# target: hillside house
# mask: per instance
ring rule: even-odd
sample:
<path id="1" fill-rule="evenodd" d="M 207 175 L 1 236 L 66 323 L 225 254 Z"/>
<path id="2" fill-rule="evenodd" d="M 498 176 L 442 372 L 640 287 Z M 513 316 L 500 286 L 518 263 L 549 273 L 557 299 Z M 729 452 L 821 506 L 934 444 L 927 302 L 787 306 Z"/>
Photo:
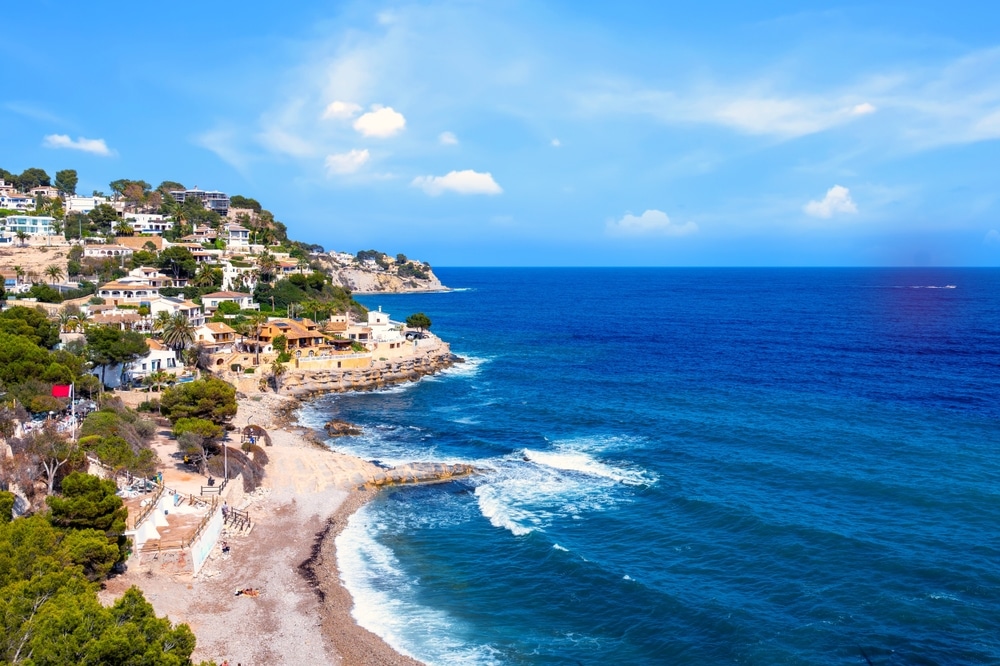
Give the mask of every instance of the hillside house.
<path id="1" fill-rule="evenodd" d="M 221 303 L 228 302 L 236 303 L 241 309 L 248 310 L 259 310 L 259 305 L 254 302 L 251 294 L 231 291 L 221 291 L 203 295 L 201 298 L 206 314 L 210 315 L 216 311 Z"/>

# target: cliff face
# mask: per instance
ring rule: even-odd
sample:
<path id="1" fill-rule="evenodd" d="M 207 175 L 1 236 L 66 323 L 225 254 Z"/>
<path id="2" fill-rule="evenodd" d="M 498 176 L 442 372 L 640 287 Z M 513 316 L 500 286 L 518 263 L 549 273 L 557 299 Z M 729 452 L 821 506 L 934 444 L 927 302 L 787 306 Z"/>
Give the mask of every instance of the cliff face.
<path id="1" fill-rule="evenodd" d="M 397 293 L 439 291 L 447 290 L 429 266 L 419 264 L 419 272 L 427 278 L 417 277 L 411 274 L 399 275 L 400 266 L 393 261 L 387 258 L 382 267 L 367 267 L 351 262 L 348 254 L 346 259 L 339 255 L 335 257 L 328 254 L 313 256 L 333 278 L 335 283 L 357 293 Z"/>
<path id="2" fill-rule="evenodd" d="M 335 281 L 357 293 L 396 293 L 438 291 L 447 290 L 434 273 L 428 271 L 429 279 L 423 280 L 413 277 L 401 277 L 391 272 L 371 271 L 360 268 L 340 268 L 334 270 L 332 274 Z"/>
<path id="3" fill-rule="evenodd" d="M 300 398 L 328 393 L 363 390 L 373 390 L 390 385 L 414 381 L 425 375 L 434 374 L 462 360 L 451 353 L 447 345 L 442 345 L 437 349 L 422 355 L 382 361 L 373 361 L 371 367 L 359 369 L 304 370 L 289 370 L 282 378 L 280 393 Z"/>

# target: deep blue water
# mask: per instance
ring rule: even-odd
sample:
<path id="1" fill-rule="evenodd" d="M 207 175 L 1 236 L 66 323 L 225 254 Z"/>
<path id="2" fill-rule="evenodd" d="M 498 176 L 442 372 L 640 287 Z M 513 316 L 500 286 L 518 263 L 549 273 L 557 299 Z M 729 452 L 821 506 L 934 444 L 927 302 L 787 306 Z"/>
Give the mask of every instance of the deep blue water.
<path id="1" fill-rule="evenodd" d="M 1000 644 L 1000 270 L 946 269 L 438 269 L 454 293 L 360 298 L 401 320 L 419 310 L 468 362 L 442 375 L 381 392 L 323 397 L 302 410 L 303 421 L 318 426 L 334 414 L 365 426 L 365 435 L 332 445 L 369 459 L 471 461 L 487 471 L 471 481 L 386 492 L 356 515 L 337 542 L 340 564 L 360 621 L 402 651 L 431 664 L 867 664 L 999 664 Z"/>

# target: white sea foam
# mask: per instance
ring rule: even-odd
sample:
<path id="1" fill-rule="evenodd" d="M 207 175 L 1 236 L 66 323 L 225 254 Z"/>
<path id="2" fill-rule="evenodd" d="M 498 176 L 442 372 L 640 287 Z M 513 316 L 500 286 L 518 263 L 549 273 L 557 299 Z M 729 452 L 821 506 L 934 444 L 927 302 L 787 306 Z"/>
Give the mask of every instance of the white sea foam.
<path id="1" fill-rule="evenodd" d="M 496 527 L 506 529 L 516 536 L 526 535 L 534 530 L 530 527 L 523 525 L 521 521 L 526 521 L 530 519 L 529 513 L 510 506 L 504 499 L 502 491 L 494 485 L 486 485 L 477 487 L 475 493 L 481 513 Z"/>
<path id="2" fill-rule="evenodd" d="M 558 550 L 564 552 L 568 552 L 570 551 L 566 548 L 558 544 L 553 544 L 553 549 Z"/>
<path id="3" fill-rule="evenodd" d="M 574 472 L 591 476 L 601 477 L 621 483 L 632 485 L 649 485 L 655 481 L 655 476 L 640 470 L 635 470 L 622 467 L 616 467 L 599 461 L 589 454 L 583 452 L 563 451 L 544 451 L 525 449 L 524 454 L 528 459 L 538 464 L 557 469 Z"/>
<path id="4" fill-rule="evenodd" d="M 481 478 L 475 492 L 481 513 L 495 527 L 506 529 L 516 536 L 522 536 L 536 530 L 544 530 L 555 522 L 579 519 L 589 513 L 601 511 L 628 499 L 629 494 L 621 487 L 652 484 L 657 480 L 654 475 L 627 465 L 602 462 L 588 452 L 568 449 L 557 444 L 550 450 L 526 450 L 522 453 L 492 462 L 495 470 Z"/>
<path id="5" fill-rule="evenodd" d="M 464 362 L 455 364 L 448 367 L 437 373 L 437 377 L 471 377 L 477 375 L 482 367 L 494 360 L 493 357 L 463 356 Z M 432 380 L 435 376 L 433 375 L 426 378 Z"/>
<path id="6" fill-rule="evenodd" d="M 347 526 L 336 539 L 337 563 L 343 584 L 352 596 L 354 603 L 352 614 L 358 624 L 379 636 L 399 652 L 431 665 L 460 663 L 478 665 L 495 663 L 496 650 L 490 646 L 464 643 L 455 637 L 457 621 L 446 612 L 425 607 L 413 601 L 419 581 L 406 575 L 392 551 L 378 541 L 379 534 L 386 528 L 372 520 L 366 506 L 350 518 Z"/>

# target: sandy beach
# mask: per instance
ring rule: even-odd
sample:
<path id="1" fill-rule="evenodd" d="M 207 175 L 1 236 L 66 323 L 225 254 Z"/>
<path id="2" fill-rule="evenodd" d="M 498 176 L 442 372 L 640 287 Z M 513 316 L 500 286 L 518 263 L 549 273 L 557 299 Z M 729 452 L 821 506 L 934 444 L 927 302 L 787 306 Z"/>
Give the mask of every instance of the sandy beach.
<path id="1" fill-rule="evenodd" d="M 250 422 L 266 427 L 274 444 L 266 450 L 269 458 L 263 487 L 233 503 L 233 507 L 249 511 L 255 526 L 246 536 L 227 535 L 229 554 L 216 547 L 198 575 L 161 572 L 153 566 L 133 565 L 125 574 L 109 580 L 101 598 L 108 602 L 136 584 L 160 615 L 189 625 L 198 639 L 193 660 L 229 661 L 230 665 L 297 664 L 420 664 L 395 652 L 377 636 L 357 625 L 351 616 L 352 598 L 338 578 L 334 540 L 349 516 L 377 492 L 356 488 L 382 470 L 361 459 L 329 451 L 308 440 L 305 431 L 282 423 L 281 415 L 289 406 L 289 400 L 271 393 L 241 399 L 235 425 L 242 426 Z M 168 440 L 158 444 L 163 460 L 175 444 Z M 259 589 L 260 596 L 235 596 L 236 589 Z"/>

